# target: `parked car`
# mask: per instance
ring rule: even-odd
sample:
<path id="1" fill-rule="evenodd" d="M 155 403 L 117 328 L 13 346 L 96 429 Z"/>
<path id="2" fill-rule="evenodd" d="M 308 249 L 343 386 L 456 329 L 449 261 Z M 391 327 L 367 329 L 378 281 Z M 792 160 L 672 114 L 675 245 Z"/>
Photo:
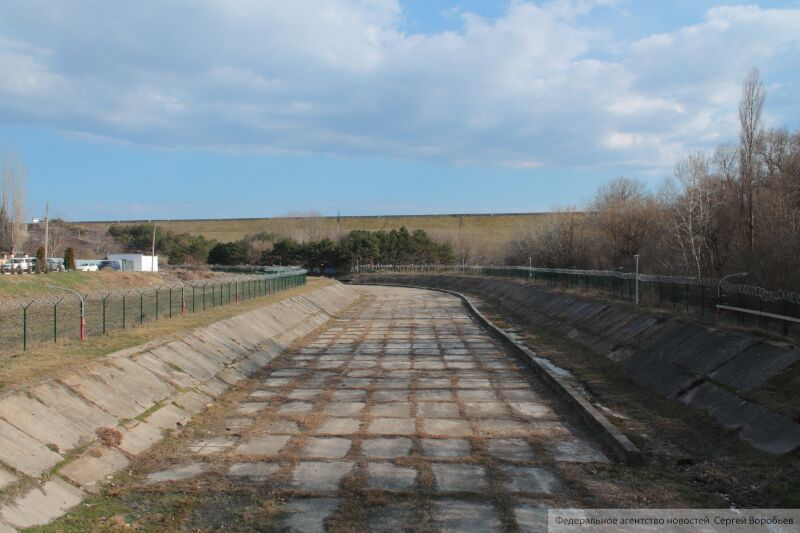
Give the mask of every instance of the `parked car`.
<path id="1" fill-rule="evenodd" d="M 65 269 L 63 259 L 57 258 L 49 258 L 47 261 L 48 266 L 48 270 L 52 272 L 63 272 Z"/>
<path id="2" fill-rule="evenodd" d="M 75 271 L 90 272 L 95 272 L 99 270 L 98 265 L 94 262 L 89 262 L 76 267 Z"/>
<path id="3" fill-rule="evenodd" d="M 109 270 L 122 271 L 122 262 L 119 260 L 102 260 L 97 267 L 101 270 Z"/>
<path id="4" fill-rule="evenodd" d="M 30 272 L 34 267 L 34 258 L 24 257 L 20 258 L 12 258 L 0 267 L 3 273 L 15 273 Z"/>

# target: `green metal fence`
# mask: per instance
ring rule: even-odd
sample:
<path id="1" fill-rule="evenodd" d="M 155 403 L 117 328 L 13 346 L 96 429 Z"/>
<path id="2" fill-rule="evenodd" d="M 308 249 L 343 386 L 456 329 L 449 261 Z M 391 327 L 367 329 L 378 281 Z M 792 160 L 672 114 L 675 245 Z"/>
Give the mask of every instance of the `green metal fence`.
<path id="1" fill-rule="evenodd" d="M 435 265 L 363 265 L 358 268 L 360 273 L 396 272 L 401 273 L 440 273 L 509 278 L 515 279 L 552 289 L 563 289 L 594 294 L 613 299 L 636 303 L 637 285 L 640 305 L 666 309 L 679 313 L 692 314 L 710 322 L 724 322 L 767 330 L 774 330 L 785 335 L 800 335 L 800 296 L 797 292 L 782 290 L 769 290 L 758 287 L 721 280 L 639 274 L 626 272 L 503 266 Z"/>
<path id="2" fill-rule="evenodd" d="M 87 337 L 100 336 L 115 330 L 134 328 L 150 321 L 174 319 L 222 306 L 229 305 L 283 291 L 306 284 L 306 271 L 301 269 L 274 269 L 265 274 L 233 276 L 229 279 L 187 283 L 178 281 L 168 286 L 158 286 L 135 290 L 113 292 L 103 295 L 82 296 Z M 0 311 L 0 351 L 26 350 L 37 343 L 80 338 L 81 324 L 81 301 L 78 296 L 66 292 L 62 295 L 34 300 L 18 308 Z"/>

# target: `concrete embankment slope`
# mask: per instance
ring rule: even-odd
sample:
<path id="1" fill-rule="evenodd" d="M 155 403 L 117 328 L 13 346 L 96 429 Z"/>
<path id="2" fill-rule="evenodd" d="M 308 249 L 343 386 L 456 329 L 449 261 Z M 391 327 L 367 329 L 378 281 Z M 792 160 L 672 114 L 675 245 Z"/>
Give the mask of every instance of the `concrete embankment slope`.
<path id="1" fill-rule="evenodd" d="M 739 437 L 754 447 L 776 455 L 788 453 L 800 448 L 800 425 L 791 418 L 748 399 L 749 394 L 784 372 L 800 360 L 800 351 L 796 346 L 782 345 L 741 333 L 709 328 L 676 319 L 648 313 L 628 306 L 555 292 L 511 280 L 441 275 L 372 275 L 360 277 L 360 282 L 403 284 L 448 289 L 477 295 L 505 312 L 509 312 L 530 325 L 545 328 L 568 337 L 599 356 L 607 357 L 611 364 L 618 364 L 631 379 L 656 390 L 665 396 L 706 412 L 723 426 L 736 432 Z"/>
<path id="2" fill-rule="evenodd" d="M 26 391 L 6 395 L 0 399 L 0 533 L 49 522 L 80 502 L 85 492 L 96 491 L 105 479 L 128 465 L 130 460 L 160 440 L 164 431 L 185 423 L 232 385 L 258 371 L 297 339 L 310 333 L 358 297 L 356 291 L 336 283 L 188 332 L 179 338 L 173 337 L 111 354 L 66 377 L 42 382 Z"/>

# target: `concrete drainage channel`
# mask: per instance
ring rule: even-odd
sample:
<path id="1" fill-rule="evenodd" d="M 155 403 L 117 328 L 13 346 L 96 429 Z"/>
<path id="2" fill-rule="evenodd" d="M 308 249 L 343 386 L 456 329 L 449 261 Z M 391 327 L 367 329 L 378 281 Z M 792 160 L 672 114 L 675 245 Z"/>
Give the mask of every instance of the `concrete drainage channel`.
<path id="1" fill-rule="evenodd" d="M 374 283 L 378 285 L 436 291 L 452 295 L 461 299 L 468 311 L 498 339 L 532 368 L 540 379 L 550 387 L 595 436 L 602 443 L 611 450 L 619 461 L 631 465 L 643 464 L 642 452 L 621 432 L 609 422 L 607 418 L 594 407 L 552 368 L 545 364 L 529 348 L 515 340 L 511 335 L 495 325 L 479 311 L 468 297 L 458 292 L 446 289 L 401 284 L 383 283 Z"/>
<path id="2" fill-rule="evenodd" d="M 16 486 L 25 488 L 0 502 L 0 533 L 51 522 L 82 501 L 85 494 L 97 492 L 105 480 L 129 465 L 131 458 L 141 454 L 162 439 L 164 431 L 186 423 L 232 385 L 254 374 L 280 354 L 295 340 L 318 328 L 336 313 L 357 299 L 357 292 L 339 283 L 314 290 L 190 332 L 179 339 L 160 340 L 109 355 L 62 379 L 42 382 L 28 391 L 6 395 L 0 401 L 0 494 Z"/>

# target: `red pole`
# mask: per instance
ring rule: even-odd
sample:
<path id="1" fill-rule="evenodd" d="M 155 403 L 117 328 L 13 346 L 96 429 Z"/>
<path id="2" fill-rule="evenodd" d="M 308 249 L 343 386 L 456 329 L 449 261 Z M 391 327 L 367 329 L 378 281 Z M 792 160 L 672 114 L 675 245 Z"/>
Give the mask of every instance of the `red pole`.
<path id="1" fill-rule="evenodd" d="M 86 336 L 85 335 L 85 318 L 81 316 L 80 333 L 80 339 L 81 341 L 85 340 Z"/>
<path id="2" fill-rule="evenodd" d="M 181 313 L 182 311 L 182 316 L 186 316 L 187 310 L 185 299 L 183 300 L 182 301 L 182 308 Z"/>

